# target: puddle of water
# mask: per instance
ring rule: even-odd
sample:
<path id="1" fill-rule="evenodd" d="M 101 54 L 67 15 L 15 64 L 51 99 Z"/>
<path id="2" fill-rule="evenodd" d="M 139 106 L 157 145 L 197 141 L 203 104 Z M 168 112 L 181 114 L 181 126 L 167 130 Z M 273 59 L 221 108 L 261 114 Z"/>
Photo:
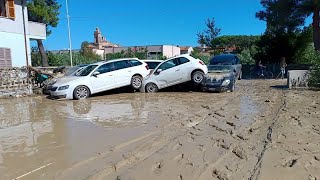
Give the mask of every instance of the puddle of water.
<path id="1" fill-rule="evenodd" d="M 259 112 L 259 110 L 258 108 L 253 101 L 249 96 L 241 96 L 240 99 L 240 119 L 235 123 L 236 127 L 247 126 L 248 126 L 254 122 L 254 120 L 253 116 Z"/>
<path id="2" fill-rule="evenodd" d="M 116 145 L 142 135 L 151 130 L 155 127 L 156 121 L 155 117 L 161 116 L 161 112 L 150 112 L 147 107 L 144 100 L 133 96 L 125 98 L 125 96 L 120 96 L 116 99 L 108 98 L 94 98 L 82 101 L 52 101 L 41 97 L 1 100 L 0 111 L 0 179 L 12 179 L 46 164 L 54 162 L 55 170 L 45 176 L 54 177 L 54 174 L 67 168 L 76 162 L 86 159 L 108 150 L 112 147 Z"/>

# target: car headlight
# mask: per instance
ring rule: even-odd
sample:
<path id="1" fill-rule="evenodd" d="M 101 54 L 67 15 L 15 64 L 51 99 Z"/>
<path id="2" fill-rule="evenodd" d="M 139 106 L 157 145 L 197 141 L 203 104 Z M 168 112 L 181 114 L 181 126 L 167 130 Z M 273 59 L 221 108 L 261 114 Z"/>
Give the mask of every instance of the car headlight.
<path id="1" fill-rule="evenodd" d="M 69 88 L 69 85 L 64 86 L 59 87 L 58 91 L 59 90 L 60 91 L 65 90 Z"/>
<path id="2" fill-rule="evenodd" d="M 228 79 L 227 79 L 223 81 L 222 86 L 226 86 L 230 84 L 232 82 Z"/>

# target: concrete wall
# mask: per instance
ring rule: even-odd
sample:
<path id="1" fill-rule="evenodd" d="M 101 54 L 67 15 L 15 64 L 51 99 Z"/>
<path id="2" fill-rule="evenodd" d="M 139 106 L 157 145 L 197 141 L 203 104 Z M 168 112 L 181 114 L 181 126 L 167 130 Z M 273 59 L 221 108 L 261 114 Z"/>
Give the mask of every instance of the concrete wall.
<path id="1" fill-rule="evenodd" d="M 5 97 L 15 96 L 28 95 L 32 94 L 32 87 L 28 77 L 28 74 L 26 69 L 21 69 L 18 68 L 14 69 L 0 69 L 0 98 Z"/>
<path id="2" fill-rule="evenodd" d="M 26 66 L 26 61 L 25 48 L 24 35 L 22 34 L 9 33 L 5 32 L 0 32 L 0 47 L 6 48 L 10 48 L 11 49 L 12 63 L 13 67 L 19 67 Z M 30 43 L 28 37 L 27 39 L 27 44 L 29 60 L 29 64 L 31 64 L 31 58 Z"/>
<path id="3" fill-rule="evenodd" d="M 21 1 L 15 1 L 15 14 L 16 18 L 15 19 L 11 19 L 3 17 L 0 17 L 0 32 L 14 33 L 19 34 L 23 34 L 23 21 Z M 28 21 L 27 8 L 24 9 L 25 19 L 27 23 Z M 27 27 L 27 24 L 26 25 Z"/>
<path id="4" fill-rule="evenodd" d="M 46 27 L 45 25 L 41 23 L 33 22 L 29 21 L 28 24 L 28 29 L 27 34 L 30 39 L 40 39 L 42 40 L 46 39 Z"/>
<path id="5" fill-rule="evenodd" d="M 289 89 L 298 88 L 304 88 L 308 87 L 309 71 L 307 70 L 289 70 L 288 73 L 288 85 Z"/>

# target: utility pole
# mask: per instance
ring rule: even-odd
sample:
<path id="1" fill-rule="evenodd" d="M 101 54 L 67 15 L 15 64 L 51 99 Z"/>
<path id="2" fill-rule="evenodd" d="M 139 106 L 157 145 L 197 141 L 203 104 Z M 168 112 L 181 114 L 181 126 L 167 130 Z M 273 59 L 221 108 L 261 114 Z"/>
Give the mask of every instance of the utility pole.
<path id="1" fill-rule="evenodd" d="M 66 9 L 67 17 L 68 31 L 69 47 L 70 59 L 70 63 L 71 67 L 73 66 L 72 51 L 72 42 L 71 38 L 70 23 L 70 19 L 68 7 L 68 0 L 66 0 Z"/>

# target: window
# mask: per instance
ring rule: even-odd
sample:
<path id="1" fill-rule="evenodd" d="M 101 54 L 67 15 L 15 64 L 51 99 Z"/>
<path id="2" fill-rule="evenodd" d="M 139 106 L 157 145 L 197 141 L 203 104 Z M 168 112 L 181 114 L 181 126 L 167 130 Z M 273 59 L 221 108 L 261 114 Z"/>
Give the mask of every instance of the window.
<path id="1" fill-rule="evenodd" d="M 0 16 L 6 17 L 14 19 L 15 17 L 15 5 L 14 0 L 0 0 Z"/>
<path id="2" fill-rule="evenodd" d="M 219 55 L 214 57 L 210 60 L 209 66 L 210 65 L 231 65 L 235 64 L 235 57 L 237 56 L 233 55 Z"/>
<path id="3" fill-rule="evenodd" d="M 190 62 L 187 58 L 182 57 L 180 58 L 179 59 L 179 63 L 182 64 Z"/>
<path id="4" fill-rule="evenodd" d="M 115 70 L 119 70 L 124 69 L 130 67 L 131 67 L 131 66 L 128 61 L 116 61 L 118 62 L 114 62 Z"/>
<path id="5" fill-rule="evenodd" d="M 108 63 L 106 64 L 105 64 L 101 66 L 97 69 L 97 73 L 98 71 L 101 75 L 102 74 L 110 72 L 114 70 L 114 63 Z"/>
<path id="6" fill-rule="evenodd" d="M 12 66 L 12 60 L 11 53 L 11 49 L 7 48 L 0 48 L 0 69 L 3 68 L 11 68 Z"/>
<path id="7" fill-rule="evenodd" d="M 162 71 L 164 71 L 179 65 L 178 60 L 177 59 L 173 59 L 168 61 L 167 61 L 164 63 L 160 65 L 158 69 L 162 69 Z"/>
<path id="8" fill-rule="evenodd" d="M 160 63 L 161 62 L 146 62 L 149 68 L 151 69 L 155 69 Z"/>
<path id="9" fill-rule="evenodd" d="M 137 66 L 142 65 L 142 63 L 136 60 L 130 60 L 130 64 L 133 66 Z"/>
<path id="10" fill-rule="evenodd" d="M 91 65 L 87 66 L 87 67 L 82 70 L 84 71 L 80 71 L 82 72 L 76 75 L 78 76 L 86 76 L 90 74 L 97 66 L 98 65 Z"/>

